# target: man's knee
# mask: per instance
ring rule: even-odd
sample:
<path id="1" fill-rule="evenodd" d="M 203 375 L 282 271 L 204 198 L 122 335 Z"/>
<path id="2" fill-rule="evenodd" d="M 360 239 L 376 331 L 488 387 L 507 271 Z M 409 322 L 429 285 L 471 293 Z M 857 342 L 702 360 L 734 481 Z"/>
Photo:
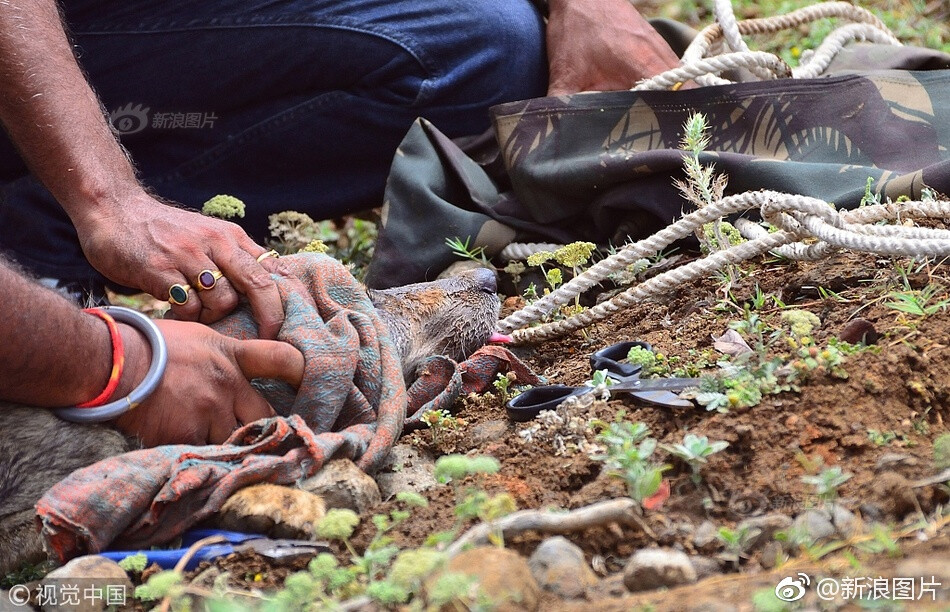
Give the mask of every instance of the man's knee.
<path id="1" fill-rule="evenodd" d="M 473 108 L 486 108 L 499 103 L 544 95 L 547 84 L 547 66 L 544 39 L 544 24 L 535 7 L 527 0 L 486 0 L 457 6 L 442 38 L 434 47 L 441 50 L 441 57 L 436 58 L 443 69 L 442 73 L 427 81 L 419 99 L 420 104 L 433 106 L 458 105 Z"/>

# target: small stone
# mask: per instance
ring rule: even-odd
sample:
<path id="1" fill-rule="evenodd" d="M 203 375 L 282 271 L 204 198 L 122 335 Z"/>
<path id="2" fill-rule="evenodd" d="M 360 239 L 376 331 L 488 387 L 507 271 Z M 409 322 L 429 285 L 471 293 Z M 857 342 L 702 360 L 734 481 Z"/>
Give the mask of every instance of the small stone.
<path id="1" fill-rule="evenodd" d="M 721 563 L 716 559 L 704 556 L 692 556 L 688 558 L 695 572 L 698 580 L 701 580 L 711 576 L 722 574 Z"/>
<path id="2" fill-rule="evenodd" d="M 846 538 L 855 534 L 860 528 L 861 523 L 858 517 L 853 513 L 840 504 L 833 504 L 830 509 L 832 522 L 838 534 Z"/>
<path id="3" fill-rule="evenodd" d="M 487 444 L 502 439 L 507 432 L 508 428 L 508 421 L 504 420 L 491 420 L 476 425 L 470 428 L 466 434 L 469 443 L 474 447 L 483 446 Z"/>
<path id="4" fill-rule="evenodd" d="M 300 483 L 299 488 L 322 497 L 328 508 L 343 508 L 352 510 L 358 514 L 363 514 L 381 502 L 380 491 L 375 480 L 364 472 L 349 459 L 337 459 L 329 462 L 316 474 Z"/>
<path id="5" fill-rule="evenodd" d="M 693 536 L 693 544 L 697 551 L 708 553 L 714 552 L 720 548 L 720 542 L 717 537 L 718 529 L 714 523 L 707 520 L 700 524 Z"/>
<path id="6" fill-rule="evenodd" d="M 587 589 L 598 583 L 598 579 L 587 563 L 581 549 L 562 536 L 556 536 L 544 540 L 529 558 L 528 563 L 533 576 L 542 589 L 547 590 L 567 599 L 574 599 L 583 597 Z"/>
<path id="7" fill-rule="evenodd" d="M 431 455 L 409 444 L 397 444 L 391 450 L 387 458 L 376 475 L 376 481 L 379 487 L 382 499 L 389 500 L 401 491 L 411 491 L 420 493 L 439 485 L 434 476 L 434 460 Z"/>
<path id="8" fill-rule="evenodd" d="M 756 529 L 760 532 L 748 542 L 748 551 L 756 550 L 773 540 L 775 533 L 789 528 L 793 522 L 791 518 L 782 514 L 775 513 L 762 516 L 754 517 L 744 520 L 737 525 L 736 530 L 740 530 L 744 528 Z"/>
<path id="9" fill-rule="evenodd" d="M 639 550 L 632 556 L 624 570 L 624 583 L 628 590 L 633 592 L 658 589 L 664 587 L 673 587 L 697 582 L 697 574 L 687 555 L 683 552 L 670 549 L 649 548 Z"/>
<path id="10" fill-rule="evenodd" d="M 48 587 L 55 592 L 60 591 L 62 586 L 66 584 L 78 587 L 79 602 L 76 606 L 74 598 L 68 606 L 60 599 L 60 603 L 43 605 L 42 610 L 46 612 L 96 612 L 106 609 L 106 594 L 111 593 L 118 599 L 122 599 L 121 594 L 125 594 L 124 603 L 132 603 L 133 586 L 125 571 L 114 561 L 98 555 L 90 555 L 73 559 L 65 565 L 52 571 L 43 578 L 39 585 L 53 585 Z M 85 597 L 88 588 L 91 594 L 95 589 L 102 593 L 103 597 Z"/>
<path id="11" fill-rule="evenodd" d="M 867 522 L 884 522 L 885 516 L 884 512 L 880 506 L 874 503 L 867 502 L 861 504 L 858 509 L 863 519 Z"/>
<path id="12" fill-rule="evenodd" d="M 783 562 L 787 557 L 784 552 L 782 546 L 779 542 L 773 540 L 767 543 L 762 547 L 760 563 L 764 569 L 769 570 L 777 566 L 778 562 Z"/>
<path id="13" fill-rule="evenodd" d="M 866 320 L 858 318 L 851 321 L 842 328 L 838 335 L 839 340 L 852 344 L 858 344 L 863 343 L 867 345 L 872 345 L 876 343 L 880 337 L 873 324 Z"/>
<path id="14" fill-rule="evenodd" d="M 447 571 L 460 573 L 476 577 L 479 581 L 480 591 L 490 597 L 495 606 L 492 608 L 501 612 L 533 611 L 538 609 L 541 590 L 534 578 L 528 563 L 524 558 L 512 551 L 503 548 L 484 546 L 465 551 L 453 558 L 447 565 Z M 450 605 L 443 608 L 447 610 L 456 610 Z"/>
<path id="15" fill-rule="evenodd" d="M 833 537 L 836 532 L 835 526 L 832 522 L 830 515 L 821 510 L 815 509 L 811 509 L 806 511 L 798 516 L 793 523 L 793 528 L 800 531 L 812 541 L 818 541 Z"/>

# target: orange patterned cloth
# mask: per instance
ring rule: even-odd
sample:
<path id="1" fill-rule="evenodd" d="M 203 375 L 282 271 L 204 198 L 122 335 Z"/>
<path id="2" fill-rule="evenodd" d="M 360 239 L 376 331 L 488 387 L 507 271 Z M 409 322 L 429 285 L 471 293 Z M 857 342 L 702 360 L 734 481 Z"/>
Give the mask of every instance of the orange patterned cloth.
<path id="1" fill-rule="evenodd" d="M 102 551 L 111 545 L 136 550 L 168 542 L 220 509 L 232 492 L 255 483 L 292 484 L 317 472 L 330 457 L 349 457 L 369 473 L 376 470 L 405 426 L 416 424 L 424 411 L 432 409 L 450 409 L 460 394 L 488 390 L 497 374 L 514 370 L 520 383 L 538 382 L 532 372 L 504 347 L 486 346 L 460 365 L 443 357 L 435 357 L 407 394 L 395 348 L 361 285 L 337 261 L 317 253 L 283 258 L 297 278 L 275 277 L 285 306 L 285 322 L 278 338 L 296 346 L 305 356 L 305 376 L 296 395 L 277 385 L 264 393 L 280 416 L 249 423 L 235 432 L 225 444 L 202 446 L 172 445 L 130 452 L 80 469 L 52 488 L 36 505 L 47 547 L 62 561 L 85 553 Z M 241 309 L 214 327 L 234 338 L 257 338 L 257 327 L 247 309 Z"/>

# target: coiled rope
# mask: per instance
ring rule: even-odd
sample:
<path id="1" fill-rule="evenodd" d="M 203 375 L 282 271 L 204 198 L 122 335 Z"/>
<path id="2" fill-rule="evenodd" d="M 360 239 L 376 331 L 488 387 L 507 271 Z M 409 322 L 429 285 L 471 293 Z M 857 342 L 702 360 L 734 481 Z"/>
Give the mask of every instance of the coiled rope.
<path id="1" fill-rule="evenodd" d="M 917 217 L 950 218 L 950 201 L 920 201 L 880 204 L 839 212 L 820 199 L 771 191 L 760 191 L 729 196 L 685 216 L 654 235 L 624 247 L 549 294 L 498 322 L 500 331 L 511 334 L 516 343 L 531 343 L 560 336 L 587 326 L 625 308 L 666 293 L 683 284 L 708 276 L 723 267 L 771 252 L 792 259 L 820 259 L 838 248 L 896 256 L 950 256 L 950 231 L 915 227 L 874 225 L 881 221 Z M 729 83 L 717 74 L 743 68 L 762 78 L 811 78 L 821 73 L 844 45 L 856 39 L 896 45 L 901 44 L 878 18 L 868 11 L 845 2 L 825 2 L 775 17 L 736 21 L 729 0 L 714 0 L 716 23 L 702 30 L 684 54 L 682 66 L 639 83 L 635 90 L 668 89 L 691 78 L 702 86 Z M 529 327 L 607 278 L 639 260 L 654 255 L 673 242 L 690 235 L 706 224 L 728 215 L 758 209 L 763 219 L 780 230 L 773 233 L 747 219 L 738 219 L 736 226 L 748 241 L 661 274 L 632 287 L 605 302 L 566 319 Z M 830 17 L 852 22 L 831 32 L 813 53 L 803 55 L 802 65 L 793 70 L 775 55 L 749 50 L 741 35 L 771 33 Z M 502 253 L 502 258 L 523 258 L 539 250 L 555 250 L 558 244 L 511 244 Z"/>

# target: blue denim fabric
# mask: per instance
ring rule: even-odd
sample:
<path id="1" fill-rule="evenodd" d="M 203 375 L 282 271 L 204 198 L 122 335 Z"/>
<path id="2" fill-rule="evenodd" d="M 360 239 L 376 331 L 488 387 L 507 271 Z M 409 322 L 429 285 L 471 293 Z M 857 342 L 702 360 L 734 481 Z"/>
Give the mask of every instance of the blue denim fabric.
<path id="1" fill-rule="evenodd" d="M 380 205 L 387 172 L 396 147 L 416 116 L 426 117 L 451 137 L 479 133 L 489 126 L 488 108 L 493 104 L 543 95 L 547 80 L 542 21 L 529 0 L 152 0 L 65 0 L 65 16 L 83 66 L 122 135 L 146 185 L 160 196 L 194 207 L 219 192 L 235 195 L 248 204 L 243 226 L 259 241 L 266 237 L 267 215 L 290 208 L 322 218 Z M 82 257 L 75 234 L 61 208 L 28 173 L 8 141 L 0 142 L 0 247 L 40 275 L 79 280 L 97 276 Z"/>

